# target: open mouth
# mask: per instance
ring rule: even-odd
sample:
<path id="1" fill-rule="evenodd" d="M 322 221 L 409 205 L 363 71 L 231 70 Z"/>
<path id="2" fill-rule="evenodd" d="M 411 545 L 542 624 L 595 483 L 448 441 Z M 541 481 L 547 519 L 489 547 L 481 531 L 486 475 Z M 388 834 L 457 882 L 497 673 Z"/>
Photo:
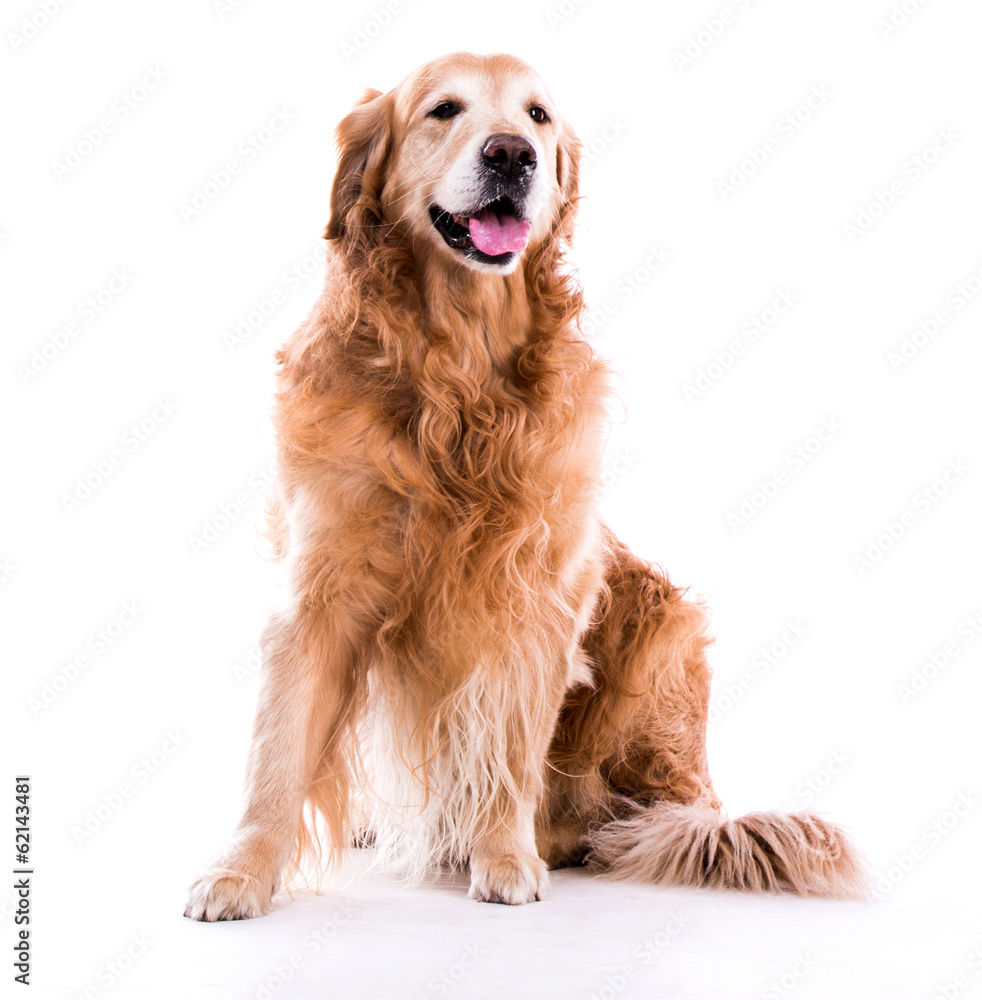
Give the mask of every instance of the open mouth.
<path id="1" fill-rule="evenodd" d="M 470 215 L 449 212 L 436 205 L 431 206 L 430 213 L 433 224 L 448 245 L 479 261 L 495 264 L 508 264 L 514 256 L 524 250 L 528 242 L 531 224 L 523 219 L 510 198 L 503 197 L 489 203 Z"/>

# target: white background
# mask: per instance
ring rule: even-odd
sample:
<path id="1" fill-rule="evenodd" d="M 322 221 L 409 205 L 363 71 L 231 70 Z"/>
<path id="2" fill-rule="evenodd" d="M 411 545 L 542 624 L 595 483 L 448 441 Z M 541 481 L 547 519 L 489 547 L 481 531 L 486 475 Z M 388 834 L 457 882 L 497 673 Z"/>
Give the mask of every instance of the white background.
<path id="1" fill-rule="evenodd" d="M 727 3 L 510 2 L 469 6 L 438 0 L 399 0 L 379 28 L 384 3 L 56 3 L 14 2 L 3 10 L 2 362 L 3 470 L 4 773 L 33 775 L 34 989 L 44 997 L 711 997 L 982 996 L 977 851 L 979 839 L 980 419 L 982 9 L 968 0 L 906 1 L 907 21 L 890 31 L 891 0 Z M 284 905 L 263 920 L 206 927 L 181 918 L 186 884 L 216 855 L 235 822 L 257 684 L 252 650 L 277 586 L 277 569 L 260 560 L 256 532 L 273 444 L 269 422 L 275 351 L 316 299 L 334 156 L 332 129 L 365 87 L 389 88 L 420 62 L 454 49 L 515 52 L 539 69 L 590 151 L 576 254 L 599 348 L 622 374 L 623 413 L 607 457 L 604 515 L 630 545 L 711 602 L 718 641 L 710 761 L 717 788 L 732 815 L 754 808 L 817 808 L 849 827 L 879 872 L 882 899 L 868 906 L 608 885 L 575 870 L 556 875 L 551 900 L 516 910 L 469 902 L 461 884 L 407 890 L 371 877 Z M 783 293 L 795 303 L 754 341 L 741 330 Z M 13 894 L 0 889 L 4 955 L 11 956 Z M 933 338 L 917 333 L 939 309 L 947 311 Z M 657 956 L 640 960 L 644 939 L 661 932 Z M 87 476 L 96 484 L 81 504 L 67 500 Z M 223 189 L 208 186 L 232 161 L 239 167 Z M 198 188 L 204 210 L 181 217 Z M 288 122 L 263 146 L 264 125 Z"/>

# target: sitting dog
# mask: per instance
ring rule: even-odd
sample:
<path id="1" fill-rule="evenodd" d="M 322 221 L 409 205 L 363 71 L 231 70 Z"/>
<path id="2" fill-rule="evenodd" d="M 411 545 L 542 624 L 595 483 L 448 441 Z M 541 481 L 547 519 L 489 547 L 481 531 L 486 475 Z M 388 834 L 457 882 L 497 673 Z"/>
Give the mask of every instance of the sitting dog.
<path id="1" fill-rule="evenodd" d="M 264 629 L 261 691 L 248 769 L 245 811 L 227 854 L 192 886 L 186 916 L 209 921 L 261 915 L 284 877 L 325 842 L 333 861 L 358 837 L 405 875 L 418 878 L 448 865 L 470 868 L 470 897 L 519 905 L 542 897 L 549 868 L 583 862 L 614 877 L 683 885 L 849 897 L 864 888 L 863 863 L 837 826 L 810 814 L 755 813 L 732 821 L 723 817 L 707 770 L 705 732 L 710 685 L 704 612 L 657 570 L 628 551 L 597 518 L 598 472 L 607 426 L 608 372 L 578 331 L 584 300 L 564 259 L 577 209 L 579 144 L 538 75 L 516 57 L 459 53 L 425 64 L 387 94 L 370 90 L 338 127 L 340 160 L 331 195 L 326 287 L 309 317 L 278 354 L 278 478 L 270 508 L 270 535 L 289 575 L 289 598 Z"/>

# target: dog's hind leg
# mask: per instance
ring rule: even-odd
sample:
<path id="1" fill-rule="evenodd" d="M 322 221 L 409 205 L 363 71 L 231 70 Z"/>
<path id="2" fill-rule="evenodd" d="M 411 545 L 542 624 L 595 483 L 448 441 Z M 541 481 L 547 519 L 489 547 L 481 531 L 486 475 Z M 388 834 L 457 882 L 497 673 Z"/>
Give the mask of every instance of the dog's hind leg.
<path id="1" fill-rule="evenodd" d="M 592 626 L 583 638 L 583 651 L 592 668 L 592 683 L 571 688 L 563 706 L 550 750 L 546 795 L 538 817 L 539 852 L 552 868 L 579 862 L 589 848 L 589 831 L 621 814 L 626 801 L 669 801 L 689 804 L 698 801 L 711 810 L 719 807 L 706 764 L 705 727 L 711 676 L 704 652 L 708 643 L 704 610 L 688 600 L 654 567 L 633 555 L 611 532 L 605 531 L 604 593 L 596 609 Z"/>
<path id="2" fill-rule="evenodd" d="M 845 898 L 864 895 L 868 883 L 864 860 L 841 829 L 821 817 L 804 813 L 761 812 L 726 820 L 712 786 L 706 762 L 706 731 L 710 686 L 704 613 L 657 570 L 637 558 L 611 536 L 606 576 L 611 598 L 583 644 L 595 665 L 595 688 L 573 691 L 564 708 L 551 756 L 558 769 L 580 776 L 583 782 L 603 778 L 607 796 L 597 796 L 593 816 L 584 810 L 583 843 L 589 849 L 588 864 L 612 877 L 665 884 L 774 891 Z M 570 796 L 553 796 L 558 814 Z"/>

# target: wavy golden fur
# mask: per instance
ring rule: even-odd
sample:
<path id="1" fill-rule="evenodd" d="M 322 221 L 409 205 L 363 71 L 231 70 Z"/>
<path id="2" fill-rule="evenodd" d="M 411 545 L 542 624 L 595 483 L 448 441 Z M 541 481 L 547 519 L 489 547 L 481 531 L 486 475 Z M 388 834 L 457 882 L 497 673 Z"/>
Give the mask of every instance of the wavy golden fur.
<path id="1" fill-rule="evenodd" d="M 269 529 L 290 578 L 291 597 L 265 628 L 262 687 L 248 771 L 245 812 L 227 856 L 193 885 L 187 915 L 210 921 L 264 913 L 287 868 L 325 840 L 333 859 L 355 837 L 372 840 L 380 857 L 416 878 L 446 864 L 469 867 L 473 898 L 519 904 L 541 897 L 551 868 L 581 860 L 613 875 L 669 883 L 848 896 L 863 886 L 862 864 L 839 830 L 814 816 L 760 814 L 724 821 L 706 768 L 705 729 L 710 682 L 704 612 L 652 567 L 631 554 L 596 518 L 597 478 L 606 425 L 608 372 L 578 332 L 583 298 L 564 260 L 577 204 L 579 144 L 534 71 L 511 56 L 456 54 L 423 66 L 388 94 L 370 90 L 338 128 L 340 160 L 332 194 L 325 292 L 307 320 L 281 351 L 276 418 L 280 467 Z M 522 249 L 497 253 L 518 230 Z M 473 219 L 484 219 L 495 236 L 483 238 Z M 485 189 L 500 197 L 492 220 Z"/>

